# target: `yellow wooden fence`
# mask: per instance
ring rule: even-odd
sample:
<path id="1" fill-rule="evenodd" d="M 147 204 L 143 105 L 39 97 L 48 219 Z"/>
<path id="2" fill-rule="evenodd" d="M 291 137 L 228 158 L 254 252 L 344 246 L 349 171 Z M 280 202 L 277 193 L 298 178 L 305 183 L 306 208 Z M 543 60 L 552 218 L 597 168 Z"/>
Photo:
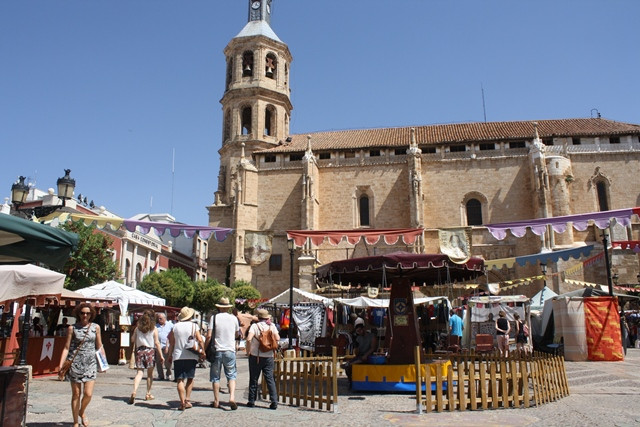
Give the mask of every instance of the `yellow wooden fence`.
<path id="1" fill-rule="evenodd" d="M 274 375 L 279 402 L 296 406 L 303 406 L 308 408 L 338 412 L 338 377 L 340 369 L 339 364 L 340 358 L 337 357 L 337 348 L 333 347 L 331 356 L 285 357 L 277 357 L 274 361 Z M 267 395 L 266 384 L 263 380 L 262 389 L 263 396 Z"/>
<path id="2" fill-rule="evenodd" d="M 435 375 L 428 370 L 421 372 L 420 365 L 421 350 L 417 346 L 415 351 L 417 379 L 416 396 L 417 412 L 491 409 L 539 405 L 553 401 L 569 395 L 569 390 L 564 363 L 564 358 L 543 353 L 537 353 L 505 358 L 495 355 L 452 354 L 447 356 L 452 362 L 451 368 L 443 376 L 441 366 L 437 364 Z M 423 395 L 422 384 L 426 391 Z"/>

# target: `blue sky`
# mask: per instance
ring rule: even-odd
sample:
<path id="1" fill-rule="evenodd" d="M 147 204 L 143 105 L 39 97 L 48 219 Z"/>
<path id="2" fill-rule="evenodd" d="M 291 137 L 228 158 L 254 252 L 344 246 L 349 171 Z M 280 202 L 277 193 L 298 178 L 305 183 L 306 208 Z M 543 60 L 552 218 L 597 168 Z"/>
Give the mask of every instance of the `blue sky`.
<path id="1" fill-rule="evenodd" d="M 217 181 L 222 115 L 219 101 L 223 94 L 225 75 L 224 46 L 246 25 L 248 0 L 1 0 L 0 5 L 0 139 L 3 160 L 0 172 L 1 197 L 10 197 L 10 187 L 19 175 L 29 176 L 42 189 L 52 187 L 67 167 L 77 182 L 76 191 L 124 218 L 143 212 L 170 212 L 180 221 L 195 225 L 207 225 L 207 206 L 213 202 Z M 596 108 L 604 118 L 640 124 L 640 31 L 638 27 L 640 0 L 543 0 L 535 1 L 459 0 L 361 0 L 273 0 L 272 29 L 291 49 L 292 133 L 466 122 L 484 120 L 481 86 L 484 90 L 487 121 L 500 121 L 590 117 Z"/>

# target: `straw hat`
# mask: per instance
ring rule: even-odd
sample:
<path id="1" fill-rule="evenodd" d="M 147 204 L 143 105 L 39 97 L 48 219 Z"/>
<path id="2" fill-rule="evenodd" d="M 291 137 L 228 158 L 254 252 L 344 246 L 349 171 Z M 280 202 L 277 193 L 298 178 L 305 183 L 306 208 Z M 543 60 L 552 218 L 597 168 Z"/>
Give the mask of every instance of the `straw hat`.
<path id="1" fill-rule="evenodd" d="M 185 306 L 180 311 L 178 318 L 179 321 L 185 321 L 191 319 L 195 313 L 195 309 Z"/>
<path id="2" fill-rule="evenodd" d="M 266 309 L 257 309 L 256 312 L 258 319 L 268 319 L 272 317 Z"/>
<path id="3" fill-rule="evenodd" d="M 221 299 L 220 297 L 219 303 L 215 304 L 215 306 L 221 309 L 224 309 L 233 307 L 232 303 L 231 305 L 228 298 L 224 297 L 222 297 Z"/>

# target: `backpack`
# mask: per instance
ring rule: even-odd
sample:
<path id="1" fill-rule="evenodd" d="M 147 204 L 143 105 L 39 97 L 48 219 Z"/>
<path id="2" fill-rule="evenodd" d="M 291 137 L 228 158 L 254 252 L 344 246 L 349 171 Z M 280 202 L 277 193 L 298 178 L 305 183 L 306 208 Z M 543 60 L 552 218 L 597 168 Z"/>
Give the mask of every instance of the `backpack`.
<path id="1" fill-rule="evenodd" d="M 274 351 L 278 349 L 278 342 L 275 338 L 273 332 L 269 326 L 266 330 L 263 330 L 258 327 L 260 334 L 258 338 L 259 344 L 259 350 L 262 352 L 267 352 Z"/>

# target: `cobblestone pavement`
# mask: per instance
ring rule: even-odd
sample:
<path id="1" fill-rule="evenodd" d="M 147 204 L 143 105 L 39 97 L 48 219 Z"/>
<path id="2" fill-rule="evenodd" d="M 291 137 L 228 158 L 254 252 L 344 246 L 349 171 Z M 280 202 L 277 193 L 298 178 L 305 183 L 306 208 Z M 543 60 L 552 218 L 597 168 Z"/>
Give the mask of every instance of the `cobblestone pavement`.
<path id="1" fill-rule="evenodd" d="M 146 386 L 143 378 L 135 405 L 128 405 L 127 401 L 132 389 L 133 371 L 123 366 L 112 366 L 107 373 L 100 374 L 96 383 L 94 397 L 87 411 L 91 426 L 144 426 L 165 427 L 201 425 L 268 426 L 299 424 L 310 426 L 414 426 L 423 425 L 448 426 L 596 426 L 640 426 L 640 349 L 630 349 L 624 362 L 566 362 L 571 395 L 556 402 L 532 408 L 416 414 L 415 395 L 380 394 L 348 392 L 345 379 L 340 380 L 338 413 L 303 408 L 280 404 L 277 410 L 268 410 L 268 402 L 259 401 L 256 408 L 246 408 L 248 377 L 248 362 L 244 356 L 240 356 L 238 362 L 239 377 L 236 398 L 240 408 L 232 412 L 227 404 L 228 394 L 223 394 L 221 410 L 210 407 L 213 397 L 207 369 L 198 369 L 192 399 L 194 407 L 185 411 L 178 411 L 179 404 L 175 383 L 166 381 L 154 381 L 152 392 L 156 400 L 143 401 Z M 27 425 L 33 427 L 58 426 L 71 426 L 70 387 L 68 383 L 59 381 L 54 377 L 34 378 L 30 384 L 27 420 Z"/>

